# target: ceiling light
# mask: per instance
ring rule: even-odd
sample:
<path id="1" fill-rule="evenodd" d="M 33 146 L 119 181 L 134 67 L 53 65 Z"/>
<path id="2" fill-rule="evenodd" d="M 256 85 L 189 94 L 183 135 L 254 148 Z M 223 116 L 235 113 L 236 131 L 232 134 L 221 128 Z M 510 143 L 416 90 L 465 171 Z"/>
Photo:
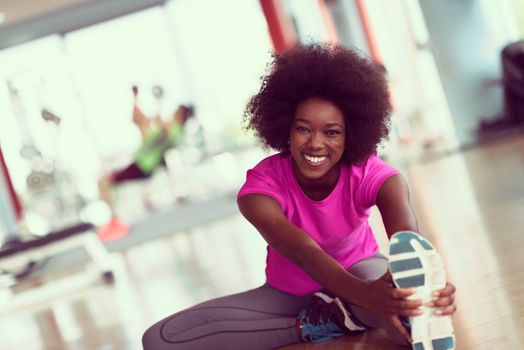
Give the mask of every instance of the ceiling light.
<path id="1" fill-rule="evenodd" d="M 5 17 L 5 13 L 0 12 L 0 24 L 4 21 Z"/>

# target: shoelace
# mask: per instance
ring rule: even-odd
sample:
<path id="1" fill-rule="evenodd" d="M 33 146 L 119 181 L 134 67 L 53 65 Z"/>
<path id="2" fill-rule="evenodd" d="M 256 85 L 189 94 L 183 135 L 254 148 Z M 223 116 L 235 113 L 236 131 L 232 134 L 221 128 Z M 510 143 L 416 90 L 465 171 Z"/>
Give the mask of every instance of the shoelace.
<path id="1" fill-rule="evenodd" d="M 310 322 L 316 325 L 324 324 L 328 322 L 333 322 L 338 326 L 339 321 L 334 311 L 333 312 L 333 307 L 338 307 L 333 303 L 327 303 L 319 297 L 315 297 L 315 298 L 310 305 L 308 314 L 309 322 Z"/>

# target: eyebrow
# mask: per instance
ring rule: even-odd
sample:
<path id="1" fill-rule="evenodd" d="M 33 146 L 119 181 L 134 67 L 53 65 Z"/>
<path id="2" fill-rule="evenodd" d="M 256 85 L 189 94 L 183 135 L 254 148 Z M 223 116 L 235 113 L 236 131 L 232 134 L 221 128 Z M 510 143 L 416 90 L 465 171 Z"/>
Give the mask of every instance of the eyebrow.
<path id="1" fill-rule="evenodd" d="M 327 123 L 326 126 L 329 127 L 338 127 L 342 129 L 343 129 L 343 125 L 342 125 L 338 123 Z M 308 124 L 310 124 L 310 121 L 306 119 L 299 117 L 297 118 L 296 118 L 294 122 L 302 122 Z"/>
<path id="2" fill-rule="evenodd" d="M 334 127 L 332 126 L 341 127 L 339 128 L 343 129 L 343 127 L 341 124 L 335 123 L 327 123 L 329 124 L 325 124 L 329 127 Z"/>

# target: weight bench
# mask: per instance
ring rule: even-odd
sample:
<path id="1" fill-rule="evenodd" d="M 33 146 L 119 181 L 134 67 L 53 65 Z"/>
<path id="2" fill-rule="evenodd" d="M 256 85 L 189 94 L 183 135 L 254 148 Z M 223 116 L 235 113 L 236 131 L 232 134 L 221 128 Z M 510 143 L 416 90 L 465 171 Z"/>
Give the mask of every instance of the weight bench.
<path id="1" fill-rule="evenodd" d="M 11 271 L 18 269 L 22 266 L 26 266 L 32 262 L 44 260 L 79 247 L 84 247 L 89 256 L 92 260 L 98 272 L 106 283 L 114 283 L 114 277 L 111 265 L 110 256 L 106 248 L 97 236 L 95 228 L 92 224 L 86 223 L 82 223 L 61 230 L 52 232 L 42 237 L 18 243 L 12 246 L 0 250 L 0 271 Z M 16 296 L 7 288 L 7 294 L 1 289 L 6 289 L 0 286 L 0 291 L 7 295 L 9 299 Z M 49 290 L 47 295 L 56 294 L 57 290 L 56 286 Z"/>

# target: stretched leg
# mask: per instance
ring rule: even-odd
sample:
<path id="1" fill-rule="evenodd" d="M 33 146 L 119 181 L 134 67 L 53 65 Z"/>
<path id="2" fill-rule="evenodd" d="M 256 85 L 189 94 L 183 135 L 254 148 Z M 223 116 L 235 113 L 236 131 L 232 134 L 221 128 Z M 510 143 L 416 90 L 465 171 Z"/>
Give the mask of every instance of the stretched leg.
<path id="1" fill-rule="evenodd" d="M 351 313 L 359 320 L 368 326 L 375 328 L 380 328 L 385 330 L 392 341 L 398 344 L 405 345 L 409 345 L 398 331 L 382 316 L 360 306 L 350 303 L 349 306 Z M 368 281 L 373 281 L 382 277 L 388 271 L 388 258 L 380 254 L 378 254 L 373 257 L 359 261 L 351 266 L 348 270 L 351 274 L 361 279 Z"/>
<path id="2" fill-rule="evenodd" d="M 111 217 L 109 221 L 98 229 L 97 233 L 100 239 L 104 242 L 106 242 L 118 239 L 128 234 L 129 230 L 129 225 L 118 219 L 115 210 L 112 192 L 113 186 L 125 181 L 145 178 L 150 175 L 143 173 L 134 162 L 124 169 L 110 174 L 103 175 L 98 182 L 100 197 L 108 206 L 111 212 Z"/>
<path id="3" fill-rule="evenodd" d="M 145 350 L 151 350 L 178 349 L 182 350 L 203 349 L 250 349 L 257 350 L 272 349 L 285 346 L 300 341 L 296 329 L 296 316 L 310 301 L 312 296 L 297 296 L 282 292 L 267 285 L 242 293 L 216 299 L 202 303 L 168 317 L 155 324 L 146 331 L 142 339 Z"/>
<path id="4" fill-rule="evenodd" d="M 135 180 L 139 180 L 149 178 L 152 174 L 146 174 L 140 169 L 136 163 L 132 163 L 125 168 L 115 172 L 111 173 L 104 174 L 98 181 L 98 186 L 100 198 L 106 203 L 111 211 L 112 217 L 116 217 L 112 192 L 114 186 L 127 181 Z"/>
<path id="5" fill-rule="evenodd" d="M 113 182 L 112 175 L 110 174 L 104 174 L 98 181 L 98 187 L 99 191 L 100 199 L 106 203 L 111 212 L 112 217 L 116 216 L 115 215 L 115 214 L 111 192 L 113 186 Z"/>
<path id="6" fill-rule="evenodd" d="M 302 310 L 298 317 L 300 323 L 301 337 L 302 341 L 315 342 L 320 342 L 324 341 L 347 334 L 353 334 L 364 331 L 368 327 L 385 329 L 392 341 L 399 344 L 406 345 L 408 344 L 397 330 L 388 322 L 386 318 L 360 306 L 349 303 L 343 303 L 326 291 L 316 293 L 316 298 Z M 388 271 L 388 259 L 380 253 L 370 258 L 362 260 L 352 265 L 348 270 L 352 275 L 367 281 L 373 281 L 382 277 Z"/>

